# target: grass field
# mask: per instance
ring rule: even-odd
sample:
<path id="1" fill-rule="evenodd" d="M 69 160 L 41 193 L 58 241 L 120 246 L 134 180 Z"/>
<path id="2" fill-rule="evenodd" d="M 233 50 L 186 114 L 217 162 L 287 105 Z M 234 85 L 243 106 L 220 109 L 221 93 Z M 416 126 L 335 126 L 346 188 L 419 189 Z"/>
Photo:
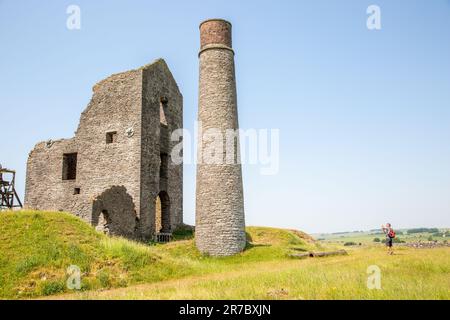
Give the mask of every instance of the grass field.
<path id="1" fill-rule="evenodd" d="M 69 214 L 26 211 L 0 214 L 0 298 L 37 298 L 42 297 L 70 299 L 450 299 L 450 248 L 423 249 L 399 248 L 394 256 L 387 256 L 381 246 L 366 245 L 349 249 L 349 255 L 324 258 L 293 259 L 288 257 L 293 248 L 306 251 L 313 250 L 336 249 L 339 245 L 317 243 L 301 232 L 269 228 L 251 227 L 247 229 L 250 244 L 244 253 L 229 258 L 214 258 L 201 255 L 195 248 L 193 240 L 189 238 L 164 245 L 140 244 L 119 238 L 110 238 L 98 233 L 85 223 Z M 82 272 L 82 290 L 73 292 L 66 287 L 66 270 L 69 265 L 78 265 Z M 371 265 L 377 265 L 381 270 L 382 290 L 368 290 L 367 285 L 367 268 Z"/>
<path id="2" fill-rule="evenodd" d="M 58 298 L 69 299 L 446 299 L 450 298 L 450 272 L 449 249 L 429 249 L 418 252 L 412 249 L 402 250 L 394 256 L 388 256 L 378 248 L 370 248 L 366 250 L 357 249 L 351 252 L 349 256 L 341 256 L 303 260 L 271 261 L 249 264 L 244 268 L 200 276 L 190 276 L 185 278 L 99 292 L 86 292 L 62 296 Z M 367 285 L 367 267 L 373 264 L 381 268 L 381 290 L 368 290 Z"/>

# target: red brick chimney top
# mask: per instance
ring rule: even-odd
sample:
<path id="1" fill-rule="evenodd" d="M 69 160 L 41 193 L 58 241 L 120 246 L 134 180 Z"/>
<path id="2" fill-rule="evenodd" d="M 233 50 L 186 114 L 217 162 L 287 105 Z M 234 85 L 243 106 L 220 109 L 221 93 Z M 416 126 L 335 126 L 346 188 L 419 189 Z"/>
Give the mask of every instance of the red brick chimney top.
<path id="1" fill-rule="evenodd" d="M 231 23 L 225 20 L 221 19 L 209 19 L 202 22 L 199 27 L 200 29 L 201 51 L 206 45 L 216 44 L 223 45 L 232 48 L 232 27 Z"/>

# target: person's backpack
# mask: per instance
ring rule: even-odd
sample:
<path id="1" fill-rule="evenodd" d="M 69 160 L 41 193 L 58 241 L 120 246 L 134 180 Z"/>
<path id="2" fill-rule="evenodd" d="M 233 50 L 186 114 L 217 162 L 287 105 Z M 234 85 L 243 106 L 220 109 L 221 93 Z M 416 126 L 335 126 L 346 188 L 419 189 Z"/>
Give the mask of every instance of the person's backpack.
<path id="1" fill-rule="evenodd" d="M 391 239 L 396 237 L 395 231 L 391 228 L 388 234 L 388 235 Z"/>

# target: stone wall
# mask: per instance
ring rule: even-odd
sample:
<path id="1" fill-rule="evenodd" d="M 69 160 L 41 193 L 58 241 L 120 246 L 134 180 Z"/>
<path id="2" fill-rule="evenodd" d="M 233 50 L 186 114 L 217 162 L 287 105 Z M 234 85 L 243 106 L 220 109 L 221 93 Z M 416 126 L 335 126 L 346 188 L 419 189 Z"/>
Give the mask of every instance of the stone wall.
<path id="1" fill-rule="evenodd" d="M 40 142 L 30 153 L 27 165 L 27 173 L 25 206 L 34 209 L 67 211 L 79 216 L 97 227 L 101 212 L 107 212 L 110 233 L 135 238 L 147 238 L 151 236 L 155 226 L 154 201 L 161 190 L 159 174 L 160 158 L 160 99 L 163 95 L 169 102 L 165 115 L 168 123 L 167 129 L 171 130 L 182 127 L 182 97 L 174 80 L 164 61 L 160 59 L 142 68 L 113 75 L 95 85 L 93 96 L 87 108 L 81 115 L 80 122 L 74 138 L 66 140 L 59 140 L 52 143 Z M 166 190 L 171 197 L 171 228 L 175 228 L 182 223 L 182 166 L 168 166 Z M 76 179 L 65 180 L 63 173 L 64 153 L 76 153 Z M 164 140 L 164 148 L 170 149 L 170 141 Z"/>
<path id="2" fill-rule="evenodd" d="M 141 174 L 142 186 L 142 194 L 141 205 L 143 216 L 150 222 L 143 224 L 149 228 L 142 231 L 147 235 L 156 229 L 155 223 L 155 204 L 158 194 L 162 191 L 167 192 L 170 203 L 170 227 L 172 231 L 182 224 L 183 220 L 183 169 L 182 165 L 174 165 L 170 157 L 173 146 L 180 142 L 170 141 L 171 134 L 174 130 L 182 128 L 183 118 L 183 99 L 177 85 L 166 64 L 163 60 L 159 60 L 152 68 L 143 68 L 143 103 L 142 126 L 143 133 Z M 161 153 L 167 154 L 167 178 L 160 178 Z M 161 124 L 160 119 L 161 104 L 163 109 L 167 126 Z"/>
<path id="3" fill-rule="evenodd" d="M 61 211 L 67 211 L 75 214 L 88 221 L 90 220 L 90 212 L 91 206 L 87 197 L 83 195 L 74 195 L 74 190 L 78 185 L 76 180 L 62 180 L 63 166 L 63 154 L 68 153 L 73 153 L 78 151 L 78 147 L 75 139 L 62 139 L 50 143 L 44 142 L 38 143 L 29 155 L 27 163 L 27 170 L 25 196 L 25 207 L 44 210 Z"/>

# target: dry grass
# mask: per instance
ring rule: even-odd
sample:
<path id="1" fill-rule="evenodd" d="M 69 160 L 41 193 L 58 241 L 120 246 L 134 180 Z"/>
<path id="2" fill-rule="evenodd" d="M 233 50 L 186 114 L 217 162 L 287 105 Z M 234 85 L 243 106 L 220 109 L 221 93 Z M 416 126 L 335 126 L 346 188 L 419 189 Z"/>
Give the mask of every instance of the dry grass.
<path id="1" fill-rule="evenodd" d="M 285 257 L 289 245 L 305 248 L 312 246 L 290 231 L 276 229 L 248 228 L 249 237 L 262 233 L 268 245 L 250 244 L 246 251 L 233 257 L 219 259 L 203 256 L 196 250 L 192 238 L 184 229 L 177 236 L 183 240 L 163 245 L 155 245 L 138 243 L 121 238 L 110 238 L 97 232 L 86 223 L 67 213 L 51 212 L 21 211 L 0 214 L 0 294 L 0 298 L 28 298 L 58 294 L 67 291 L 66 281 L 68 277 L 66 270 L 71 265 L 77 265 L 82 271 L 82 291 L 123 287 L 139 283 L 152 283 L 189 276 L 238 269 L 244 264 L 256 262 L 277 260 Z"/>
<path id="2" fill-rule="evenodd" d="M 242 269 L 200 276 L 190 276 L 185 278 L 98 292 L 77 293 L 58 297 L 65 299 L 392 299 L 441 299 L 448 300 L 450 296 L 450 249 L 446 248 L 425 250 L 403 249 L 393 256 L 387 256 L 380 247 L 354 249 L 348 256 L 340 256 L 328 258 L 317 258 L 302 260 L 290 260 L 261 262 L 247 265 Z M 371 290 L 367 288 L 367 267 L 374 264 L 381 268 L 381 290 Z"/>

